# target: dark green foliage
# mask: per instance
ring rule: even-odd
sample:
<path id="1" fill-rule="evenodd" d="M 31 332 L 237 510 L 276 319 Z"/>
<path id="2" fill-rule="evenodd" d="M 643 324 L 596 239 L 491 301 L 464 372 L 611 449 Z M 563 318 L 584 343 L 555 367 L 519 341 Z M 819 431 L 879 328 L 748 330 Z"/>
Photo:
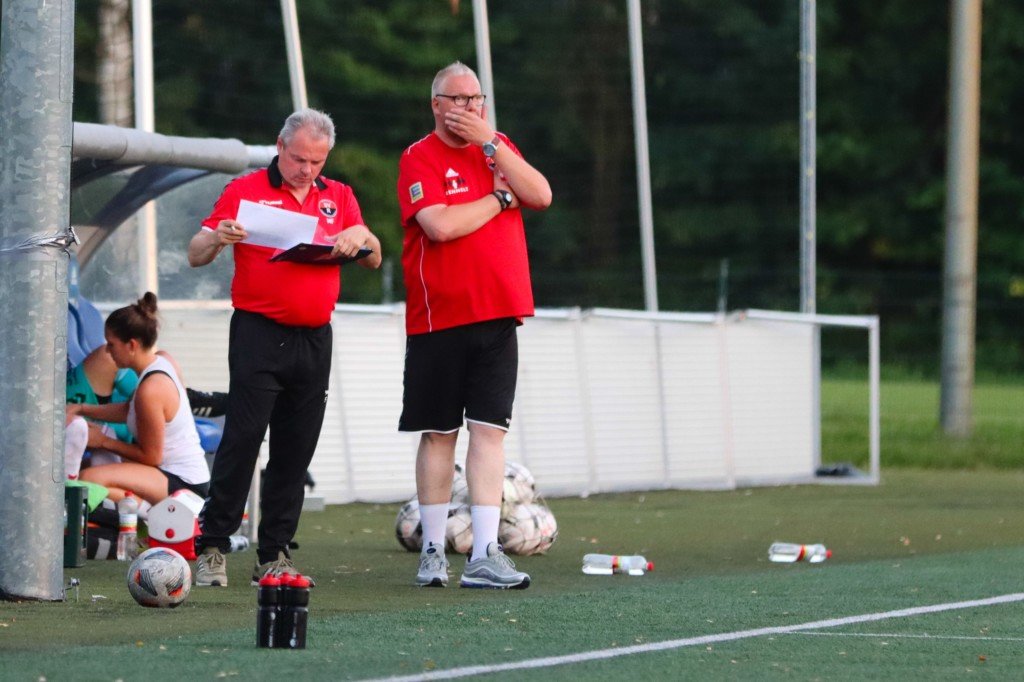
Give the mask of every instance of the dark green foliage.
<path id="1" fill-rule="evenodd" d="M 718 304 L 720 264 L 729 260 L 728 308 L 799 308 L 799 3 L 794 0 L 646 0 L 642 3 L 651 166 L 660 303 L 663 310 L 713 310 Z M 818 0 L 818 311 L 881 315 L 883 356 L 931 373 L 938 367 L 944 238 L 945 158 L 950 3 Z M 527 215 L 536 300 L 542 306 L 643 307 L 626 8 L 620 0 L 525 0 L 489 6 L 497 121 L 552 183 L 556 203 L 546 213 Z M 455 13 L 449 0 L 308 0 L 298 6 L 310 103 L 331 112 L 339 126 L 339 144 L 327 172 L 353 185 L 397 275 L 401 238 L 394 187 L 400 150 L 432 129 L 427 90 L 435 70 L 457 58 L 476 68 L 471 2 L 463 2 Z M 169 0 L 154 4 L 157 128 L 162 133 L 238 137 L 249 143 L 270 143 L 291 105 L 279 6 L 271 2 L 191 3 Z M 980 190 L 978 350 L 981 369 L 1019 373 L 1024 367 L 1024 344 L 1018 332 L 1024 307 L 1024 243 L 1017 229 L 1024 214 L 1024 138 L 1016 132 L 1024 113 L 1024 6 L 1001 1 L 984 5 Z M 76 121 L 96 120 L 96 0 L 76 4 Z M 379 276 L 361 272 L 347 281 L 343 300 L 373 302 L 388 296 Z"/>

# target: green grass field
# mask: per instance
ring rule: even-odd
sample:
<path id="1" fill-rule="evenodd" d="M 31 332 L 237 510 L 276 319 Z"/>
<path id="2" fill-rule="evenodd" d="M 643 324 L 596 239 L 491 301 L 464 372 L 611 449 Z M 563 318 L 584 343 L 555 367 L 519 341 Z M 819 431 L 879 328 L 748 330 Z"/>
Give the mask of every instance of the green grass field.
<path id="1" fill-rule="evenodd" d="M 918 380 L 884 380 L 881 387 L 881 456 L 883 468 L 910 467 L 945 469 L 972 469 L 982 467 L 1008 469 L 1024 467 L 1024 385 L 1017 383 L 991 383 L 978 385 L 974 393 L 975 427 L 971 438 L 959 440 L 946 438 L 939 427 L 939 388 L 937 383 Z M 868 393 L 866 379 L 834 379 L 822 381 L 821 401 L 823 461 L 847 461 L 862 467 L 867 467 Z"/>
<path id="2" fill-rule="evenodd" d="M 666 491 L 548 500 L 559 522 L 560 537 L 547 555 L 516 560 L 535 580 L 530 590 L 506 593 L 455 588 L 462 559 L 453 556 L 453 585 L 446 590 L 412 588 L 417 557 L 401 549 L 392 535 L 398 505 L 349 504 L 303 515 L 296 560 L 319 580 L 311 598 L 308 648 L 303 651 L 258 650 L 254 647 L 255 595 L 247 580 L 254 553 L 229 555 L 230 588 L 197 588 L 177 610 L 157 611 L 135 606 L 124 585 L 125 564 L 99 561 L 64 573 L 81 581 L 79 601 L 0 604 L 0 680 L 108 680 L 253 679 L 352 680 L 386 678 L 438 679 L 475 671 L 515 680 L 732 678 L 737 679 L 950 679 L 979 674 L 999 679 L 1016 678 L 1024 667 L 1024 605 L 1019 572 L 1024 559 L 1024 507 L 1019 502 L 1024 473 L 1014 461 L 1014 446 L 1022 442 L 1011 422 L 1013 401 L 1020 405 L 1024 389 L 983 396 L 993 412 L 979 422 L 979 437 L 952 447 L 938 436 L 928 386 L 911 383 L 885 387 L 882 484 L 875 486 L 795 486 L 718 492 Z M 852 453 L 867 415 L 857 415 L 855 387 L 831 381 L 823 394 L 825 444 L 845 442 Z M 656 571 L 642 577 L 582 575 L 579 560 L 585 552 L 642 553 L 656 563 Z M 769 564 L 765 551 L 772 540 L 823 541 L 835 551 L 822 566 Z M 921 467 L 889 466 L 890 449 L 900 448 L 905 464 L 919 456 Z M 962 608 L 962 602 L 1005 596 L 1007 602 Z M 940 453 L 964 450 L 962 463 L 947 466 Z M 558 657 L 556 664 L 529 668 L 538 657 Z M 939 605 L 935 613 L 888 612 Z M 835 434 L 848 419 L 851 433 L 845 441 Z M 842 395 L 854 396 L 846 410 L 840 407 Z M 857 616 L 866 620 L 818 623 Z"/>

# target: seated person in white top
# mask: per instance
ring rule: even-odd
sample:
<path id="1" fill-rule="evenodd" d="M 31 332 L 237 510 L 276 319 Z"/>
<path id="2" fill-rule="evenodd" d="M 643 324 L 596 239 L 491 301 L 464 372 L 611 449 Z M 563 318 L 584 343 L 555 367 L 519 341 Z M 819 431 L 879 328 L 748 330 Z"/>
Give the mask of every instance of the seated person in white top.
<path id="1" fill-rule="evenodd" d="M 207 495 L 210 476 L 185 390 L 173 359 L 165 352 L 157 352 L 157 297 L 148 291 L 139 301 L 110 313 L 105 324 L 106 348 L 117 367 L 133 369 L 139 375 L 139 384 L 129 402 L 101 404 L 68 404 L 67 409 L 69 424 L 79 418 L 126 424 L 135 442 L 126 444 L 95 424 L 89 424 L 87 446 L 93 453 L 107 451 L 114 463 L 91 466 L 81 470 L 80 479 L 97 483 L 108 488 L 110 498 L 116 502 L 129 490 L 142 499 L 154 504 L 181 488 L 188 488 L 202 497 Z"/>

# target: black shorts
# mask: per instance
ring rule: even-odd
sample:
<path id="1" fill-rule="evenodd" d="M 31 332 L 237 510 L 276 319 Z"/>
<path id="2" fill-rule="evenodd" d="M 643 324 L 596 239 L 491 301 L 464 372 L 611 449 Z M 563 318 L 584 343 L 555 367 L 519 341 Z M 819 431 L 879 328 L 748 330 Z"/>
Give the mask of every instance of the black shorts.
<path id="1" fill-rule="evenodd" d="M 167 479 L 168 483 L 168 496 L 181 489 L 188 489 L 205 499 L 208 495 L 209 491 L 209 482 L 197 484 L 188 483 L 176 475 L 160 469 Z"/>
<path id="2" fill-rule="evenodd" d="M 451 433 L 458 430 L 466 420 L 490 425 L 506 431 L 510 426 L 518 369 L 517 321 L 513 318 L 503 318 L 408 337 L 405 360 L 403 408 L 398 431 Z"/>

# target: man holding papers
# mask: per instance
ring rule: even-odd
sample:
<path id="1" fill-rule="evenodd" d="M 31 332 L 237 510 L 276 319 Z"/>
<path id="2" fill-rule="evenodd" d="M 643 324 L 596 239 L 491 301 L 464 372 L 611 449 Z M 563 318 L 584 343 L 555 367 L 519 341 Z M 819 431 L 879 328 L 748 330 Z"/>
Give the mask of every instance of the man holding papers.
<path id="1" fill-rule="evenodd" d="M 233 246 L 234 270 L 231 291 L 233 308 L 229 345 L 230 385 L 224 435 L 214 460 L 209 496 L 200 516 L 201 535 L 197 539 L 196 585 L 227 586 L 225 554 L 230 545 L 229 537 L 239 527 L 260 447 L 269 424 L 270 448 L 263 487 L 256 566 L 252 578 L 257 582 L 266 572 L 295 573 L 288 547 L 296 531 L 303 503 L 305 475 L 316 446 L 324 417 L 332 353 L 331 315 L 340 291 L 339 265 L 270 260 L 281 251 L 302 243 L 333 244 L 332 255 L 353 258 L 364 248 L 373 252 L 358 261 L 363 267 L 376 268 L 381 264 L 380 243 L 365 225 L 352 188 L 319 175 L 335 142 L 334 124 L 328 114 L 305 108 L 288 117 L 277 140 L 278 154 L 268 168 L 238 178 L 229 183 L 187 248 L 189 262 L 194 268 L 211 263 L 226 246 Z"/>

